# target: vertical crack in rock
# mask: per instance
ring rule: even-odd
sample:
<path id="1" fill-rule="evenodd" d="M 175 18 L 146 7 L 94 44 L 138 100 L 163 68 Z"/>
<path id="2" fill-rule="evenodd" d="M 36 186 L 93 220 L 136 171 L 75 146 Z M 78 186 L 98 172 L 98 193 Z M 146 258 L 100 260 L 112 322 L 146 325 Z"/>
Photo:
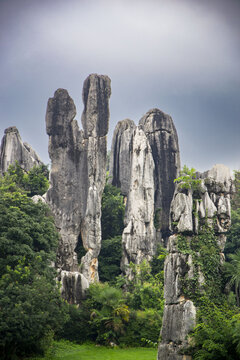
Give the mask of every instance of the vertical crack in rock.
<path id="1" fill-rule="evenodd" d="M 151 109 L 139 120 L 139 125 L 144 131 L 147 137 L 152 150 L 152 153 L 155 165 L 154 182 L 155 180 L 155 212 L 158 212 L 158 237 L 159 239 L 162 235 L 165 240 L 169 233 L 169 214 L 170 206 L 174 192 L 174 185 L 173 180 L 178 177 L 180 169 L 180 158 L 177 132 L 171 117 L 158 109 Z"/>
<path id="2" fill-rule="evenodd" d="M 197 176 L 201 181 L 198 188 L 197 200 L 192 189 L 183 189 L 180 184 L 176 185 L 174 196 L 171 204 L 170 217 L 170 223 L 173 233 L 170 237 L 168 243 L 168 249 L 169 253 L 166 258 L 164 269 L 164 291 L 165 303 L 163 321 L 161 332 L 161 343 L 159 344 L 158 355 L 158 360 L 183 360 L 192 358 L 185 355 L 181 355 L 179 351 L 188 345 L 187 336 L 196 324 L 196 308 L 192 300 L 185 298 L 182 279 L 193 279 L 196 269 L 193 262 L 193 254 L 183 253 L 178 249 L 178 234 L 184 234 L 185 238 L 186 244 L 190 244 L 194 235 L 198 234 L 200 227 L 206 222 L 214 231 L 216 238 L 216 244 L 219 250 L 219 260 L 220 264 L 224 260 L 224 256 L 223 252 L 226 240 L 226 233 L 229 229 L 231 221 L 230 217 L 231 213 L 230 195 L 233 191 L 233 182 L 228 168 L 223 165 L 215 165 L 211 170 Z M 200 290 L 205 280 L 200 268 L 198 269 L 198 281 Z"/>
<path id="3" fill-rule="evenodd" d="M 54 214 L 56 226 L 60 233 L 60 240 L 56 263 L 63 286 L 62 292 L 66 299 L 72 298 L 71 302 L 79 303 L 79 291 L 75 290 L 81 282 L 86 287 L 87 283 L 98 279 L 98 263 L 97 259 L 101 245 L 101 226 L 100 222 L 101 212 L 101 198 L 105 182 L 107 149 L 107 135 L 109 123 L 109 98 L 111 93 L 110 80 L 107 76 L 92 74 L 84 81 L 83 93 L 84 110 L 82 116 L 83 130 L 79 130 L 78 124 L 75 119 L 76 109 L 73 101 L 66 90 L 60 88 L 55 92 L 54 97 L 49 99 L 46 114 L 46 127 L 49 138 L 49 154 L 52 164 L 50 175 L 50 188 L 47 194 L 47 200 Z M 78 241 L 80 234 L 86 254 L 81 261 L 81 265 L 78 264 L 77 255 L 75 251 Z M 82 275 L 87 281 L 82 282 Z"/>
<path id="4" fill-rule="evenodd" d="M 2 138 L 0 154 L 0 171 L 2 175 L 7 171 L 9 165 L 15 165 L 16 160 L 23 170 L 27 172 L 35 165 L 41 165 L 42 163 L 39 157 L 33 149 L 27 143 L 23 143 L 20 135 L 18 129 L 14 126 L 5 129 L 3 138 Z"/>
<path id="5" fill-rule="evenodd" d="M 150 261 L 156 250 L 154 219 L 154 182 L 153 178 L 154 170 L 154 163 L 150 146 L 144 132 L 137 127 L 133 133 L 131 155 L 131 165 L 130 188 L 128 194 L 127 204 L 125 218 L 125 228 L 122 235 L 123 249 L 123 255 L 121 265 L 122 270 L 130 279 L 132 276 L 131 271 L 128 266 L 131 261 L 135 264 L 140 264 L 144 259 Z"/>

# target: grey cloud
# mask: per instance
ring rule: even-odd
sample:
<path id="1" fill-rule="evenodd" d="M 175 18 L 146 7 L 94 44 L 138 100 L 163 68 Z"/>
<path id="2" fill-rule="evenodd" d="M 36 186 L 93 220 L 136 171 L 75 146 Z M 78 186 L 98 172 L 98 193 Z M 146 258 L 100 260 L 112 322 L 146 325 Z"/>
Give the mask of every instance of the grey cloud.
<path id="1" fill-rule="evenodd" d="M 239 40 L 240 28 L 239 21 L 240 7 L 237 1 L 178 0 L 138 1 L 77 0 L 63 1 L 7 0 L 0 12 L 0 39 L 1 55 L 0 64 L 1 80 L 0 87 L 1 105 L 0 114 L 1 134 L 4 128 L 15 123 L 27 138 L 25 140 L 33 144 L 37 143 L 37 149 L 45 160 L 47 158 L 46 137 L 44 133 L 44 115 L 47 99 L 59 87 L 66 87 L 78 106 L 78 120 L 82 112 L 81 89 L 84 78 L 91 72 L 108 74 L 112 79 L 111 116 L 111 134 L 117 121 L 129 116 L 136 121 L 150 108 L 158 107 L 173 116 L 179 133 L 183 162 L 198 167 L 211 166 L 215 159 L 225 159 L 227 164 L 236 166 L 240 157 L 237 141 L 239 127 L 235 125 L 239 120 L 239 106 L 240 76 L 239 67 L 240 47 Z M 34 129 L 41 135 L 36 139 Z M 214 143 L 215 151 L 208 149 Z"/>

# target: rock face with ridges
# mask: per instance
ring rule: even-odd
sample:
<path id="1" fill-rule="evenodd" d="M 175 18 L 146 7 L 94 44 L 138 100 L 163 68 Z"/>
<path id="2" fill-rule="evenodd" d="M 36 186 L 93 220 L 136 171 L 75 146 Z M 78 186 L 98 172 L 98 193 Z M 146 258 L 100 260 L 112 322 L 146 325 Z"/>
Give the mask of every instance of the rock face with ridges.
<path id="1" fill-rule="evenodd" d="M 147 137 L 152 150 L 152 153 L 155 165 L 154 182 L 155 180 L 155 209 L 158 213 L 159 219 L 158 221 L 159 225 L 158 231 L 162 232 L 163 237 L 168 236 L 169 224 L 169 214 L 170 206 L 174 192 L 174 185 L 173 180 L 178 177 L 180 166 L 180 159 L 177 133 L 173 121 L 171 117 L 158 109 L 152 109 L 145 114 L 140 120 L 139 125 L 144 131 Z"/>
<path id="2" fill-rule="evenodd" d="M 81 261 L 81 270 L 84 276 L 91 281 L 98 280 L 98 271 L 97 273 L 98 262 L 97 258 L 101 247 L 101 203 L 102 193 L 105 185 L 107 156 L 107 136 L 109 125 L 109 99 L 111 94 L 110 79 L 106 76 L 100 76 L 93 74 L 84 81 L 83 94 L 84 109 L 82 117 L 82 122 L 85 140 L 87 148 L 85 160 L 87 168 L 88 189 L 86 195 L 86 208 L 82 223 L 81 235 L 84 247 L 87 252 Z"/>
<path id="3" fill-rule="evenodd" d="M 49 138 L 49 154 L 52 164 L 50 176 L 50 188 L 47 194 L 47 200 L 54 214 L 56 225 L 60 233 L 60 241 L 56 265 L 65 288 L 74 289 L 81 281 L 82 276 L 76 278 L 76 272 L 82 275 L 90 282 L 98 279 L 98 263 L 97 259 L 101 245 L 101 198 L 105 182 L 107 149 L 106 143 L 109 121 L 109 110 L 108 103 L 111 92 L 110 85 L 110 78 L 93 74 L 84 81 L 83 94 L 84 109 L 82 117 L 83 130 L 79 130 L 78 123 L 75 119 L 76 109 L 73 101 L 66 90 L 60 88 L 55 92 L 54 97 L 49 99 L 46 116 L 46 127 Z M 78 262 L 76 250 L 79 240 L 87 253 L 81 260 L 81 266 Z M 73 302 L 78 302 L 79 295 L 74 294 L 70 296 Z M 62 293 L 66 294 L 70 292 L 63 289 Z"/>
<path id="4" fill-rule="evenodd" d="M 152 152 L 145 134 L 141 129 L 136 128 L 133 134 L 131 153 L 131 164 L 130 187 L 128 194 L 125 221 L 125 228 L 122 235 L 123 249 L 123 255 L 121 265 L 123 271 L 130 279 L 132 275 L 128 266 L 131 261 L 135 264 L 139 264 L 144 260 L 150 261 L 155 253 L 156 251 L 156 240 L 154 222 L 154 162 L 152 156 Z"/>
<path id="5" fill-rule="evenodd" d="M 170 223 L 173 233 L 170 237 L 168 243 L 168 249 L 169 253 L 165 260 L 164 273 L 164 290 L 165 304 L 161 336 L 162 340 L 159 346 L 158 355 L 158 360 L 183 360 L 187 358 L 178 353 L 182 348 L 188 345 L 186 337 L 196 323 L 196 309 L 192 300 L 184 298 L 183 283 L 183 279 L 193 279 L 196 271 L 198 272 L 198 285 L 200 289 L 204 282 L 204 276 L 201 272 L 201 268 L 195 269 L 193 261 L 193 255 L 189 253 L 181 253 L 178 248 L 178 234 L 184 234 L 186 243 L 191 244 L 192 237 L 198 233 L 202 225 L 207 224 L 214 229 L 216 240 L 216 244 L 219 250 L 219 262 L 221 263 L 224 258 L 223 251 L 226 240 L 226 233 L 229 229 L 231 221 L 230 217 L 231 213 L 230 196 L 233 190 L 233 182 L 228 168 L 223 165 L 215 165 L 211 170 L 202 174 L 198 174 L 199 183 L 196 190 L 183 188 L 181 183 L 177 185 L 171 205 L 170 216 Z"/>
<path id="6" fill-rule="evenodd" d="M 10 165 L 14 165 L 17 160 L 23 170 L 28 171 L 35 165 L 39 165 L 42 164 L 41 160 L 33 149 L 27 143 L 23 143 L 18 130 L 15 126 L 13 126 L 6 129 L 5 130 L 1 145 L 0 158 L 0 168 L 1 174 L 5 173 Z"/>
<path id="7" fill-rule="evenodd" d="M 130 149 L 133 133 L 136 127 L 135 123 L 129 119 L 124 119 L 126 120 L 119 121 L 114 131 L 112 142 L 109 173 L 111 184 L 121 189 L 123 195 L 127 196 L 130 187 L 131 155 Z"/>

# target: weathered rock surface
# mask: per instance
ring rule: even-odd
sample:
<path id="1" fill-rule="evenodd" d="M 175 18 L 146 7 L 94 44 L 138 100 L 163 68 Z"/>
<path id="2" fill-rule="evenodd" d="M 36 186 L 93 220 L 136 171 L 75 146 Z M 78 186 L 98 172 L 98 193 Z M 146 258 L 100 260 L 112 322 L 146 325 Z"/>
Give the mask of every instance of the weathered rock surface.
<path id="1" fill-rule="evenodd" d="M 62 284 L 61 289 L 61 293 L 62 297 L 68 301 L 68 303 L 73 304 L 78 304 L 82 301 L 81 300 L 85 298 L 86 290 L 89 286 L 89 283 L 82 273 L 81 275 L 79 272 L 71 272 L 62 270 L 60 274 L 61 284 Z"/>
<path id="2" fill-rule="evenodd" d="M 123 254 L 121 266 L 124 273 L 131 279 L 131 272 L 128 266 L 131 261 L 135 264 L 140 264 L 144 259 L 150 261 L 156 250 L 156 237 L 154 223 L 154 163 L 150 146 L 146 137 L 143 131 L 137 127 L 133 134 L 131 154 L 131 160 L 130 189 L 129 188 L 125 219 L 125 228 L 122 235 L 123 247 Z"/>
<path id="3" fill-rule="evenodd" d="M 123 195 L 127 196 L 130 187 L 131 165 L 131 152 L 130 150 L 133 133 L 136 127 L 135 123 L 129 119 L 124 119 L 126 120 L 119 121 L 115 128 L 112 141 L 110 162 L 109 173 L 111 184 L 121 189 Z"/>
<path id="4" fill-rule="evenodd" d="M 41 160 L 33 149 L 27 143 L 23 143 L 20 135 L 18 129 L 14 126 L 5 129 L 5 130 L 1 145 L 0 158 L 0 170 L 1 174 L 5 173 L 10 165 L 14 165 L 17 160 L 19 164 L 26 172 L 30 170 L 34 165 L 38 165 L 42 164 Z"/>
<path id="5" fill-rule="evenodd" d="M 84 81 L 83 94 L 84 109 L 82 117 L 83 130 L 79 130 L 78 124 L 75 119 L 76 109 L 73 101 L 66 90 L 60 88 L 55 92 L 54 97 L 49 99 L 46 114 L 46 127 L 49 138 L 49 154 L 52 164 L 50 176 L 50 188 L 47 194 L 47 200 L 55 216 L 55 222 L 61 236 L 56 265 L 60 273 L 64 270 L 64 280 L 65 288 L 76 288 L 72 284 L 74 280 L 78 285 L 82 276 L 77 277 L 76 273 L 81 273 L 90 282 L 98 279 L 98 262 L 97 258 L 101 247 L 101 226 L 100 222 L 101 212 L 101 198 L 105 182 L 107 149 L 106 143 L 109 121 L 109 110 L 108 103 L 111 92 L 110 85 L 110 78 L 93 74 Z M 80 240 L 86 252 L 79 265 L 75 249 Z M 78 295 L 71 295 L 71 301 L 77 302 Z M 67 290 L 63 290 L 63 294 L 68 294 Z M 67 286 L 67 277 L 69 282 Z"/>
<path id="6" fill-rule="evenodd" d="M 170 206 L 174 192 L 174 185 L 173 180 L 178 177 L 180 166 L 180 159 L 177 133 L 173 121 L 171 117 L 158 109 L 152 109 L 145 114 L 140 120 L 139 125 L 144 131 L 147 137 L 152 150 L 152 153 L 155 165 L 154 182 L 155 180 L 155 211 L 158 211 L 159 217 L 159 228 L 158 230 L 162 232 L 163 237 L 168 236 L 169 224 L 169 216 Z"/>
<path id="7" fill-rule="evenodd" d="M 194 304 L 191 300 L 184 298 L 183 279 L 192 279 L 197 271 L 199 288 L 204 284 L 205 280 L 198 265 L 194 267 L 192 254 L 182 253 L 178 250 L 178 234 L 184 234 L 186 243 L 190 244 L 193 235 L 198 234 L 200 227 L 206 222 L 213 227 L 216 237 L 216 243 L 219 249 L 219 261 L 224 258 L 223 251 L 226 240 L 226 233 L 229 229 L 231 221 L 230 195 L 233 190 L 233 182 L 231 178 L 229 169 L 222 165 L 215 165 L 211 170 L 202 174 L 198 174 L 198 178 L 201 182 L 195 190 L 182 188 L 181 184 L 177 184 L 171 205 L 170 216 L 170 224 L 174 234 L 170 236 L 168 243 L 168 249 L 169 253 L 166 258 L 164 269 L 164 290 L 165 304 L 163 322 L 161 333 L 162 340 L 159 345 L 158 356 L 158 360 L 182 360 L 189 358 L 179 353 L 180 350 L 188 345 L 187 336 L 196 323 L 196 310 Z"/>

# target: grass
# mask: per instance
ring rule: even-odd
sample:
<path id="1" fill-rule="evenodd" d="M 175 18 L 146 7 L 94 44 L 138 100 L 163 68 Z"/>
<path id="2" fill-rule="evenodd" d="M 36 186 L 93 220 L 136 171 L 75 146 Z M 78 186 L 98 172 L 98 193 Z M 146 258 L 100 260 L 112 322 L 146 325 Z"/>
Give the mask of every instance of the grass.
<path id="1" fill-rule="evenodd" d="M 102 346 L 96 346 L 92 344 L 77 345 L 69 342 L 62 341 L 54 343 L 53 355 L 49 355 L 44 358 L 32 358 L 28 360 L 137 360 L 155 360 L 157 357 L 157 349 L 153 348 L 110 348 Z"/>

